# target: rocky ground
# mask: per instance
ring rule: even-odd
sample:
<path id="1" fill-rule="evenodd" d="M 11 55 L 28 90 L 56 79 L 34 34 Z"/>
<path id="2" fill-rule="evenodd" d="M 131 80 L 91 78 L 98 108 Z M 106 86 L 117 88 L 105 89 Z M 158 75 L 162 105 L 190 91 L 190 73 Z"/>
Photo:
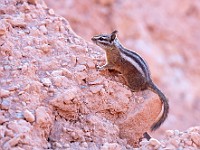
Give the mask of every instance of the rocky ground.
<path id="1" fill-rule="evenodd" d="M 106 71 L 100 72 L 96 70 L 95 65 L 104 64 L 105 60 L 104 52 L 98 47 L 78 36 L 73 32 L 69 23 L 62 17 L 55 14 L 54 10 L 47 7 L 45 3 L 41 0 L 1 0 L 0 7 L 0 115 L 0 145 L 1 149 L 6 150 L 14 149 L 18 150 L 23 149 L 89 149 L 93 150 L 97 149 L 106 150 L 145 149 L 198 149 L 200 146 L 200 127 L 192 127 L 184 132 L 177 130 L 167 130 L 163 139 L 158 140 L 153 138 L 149 141 L 143 139 L 139 144 L 138 142 L 144 131 L 148 131 L 152 123 L 156 120 L 161 108 L 161 104 L 157 96 L 149 91 L 137 93 L 132 93 L 123 83 L 123 78 L 113 73 Z M 175 122 L 173 111 L 173 115 L 169 116 L 169 122 L 164 124 L 165 128 L 172 129 L 168 125 Z M 99 3 L 110 7 L 112 0 L 107 4 L 104 0 Z M 198 122 L 195 109 L 194 114 L 193 123 Z M 154 68 L 153 72 L 158 69 Z M 160 75 L 156 76 L 160 79 Z"/>
<path id="2" fill-rule="evenodd" d="M 48 6 L 56 11 L 55 12 L 66 18 L 75 32 L 89 41 L 93 35 L 101 33 L 109 33 L 117 28 L 119 32 L 118 36 L 124 46 L 135 51 L 145 58 L 149 65 L 154 82 L 159 86 L 169 99 L 170 107 L 170 111 L 168 119 L 154 135 L 158 138 L 162 138 L 162 134 L 165 130 L 172 129 L 185 130 L 192 126 L 196 126 L 200 124 L 199 112 L 200 108 L 200 67 L 199 69 L 200 63 L 199 59 L 200 55 L 200 44 L 199 46 L 200 32 L 199 28 L 200 20 L 200 0 L 173 0 L 175 1 L 145 0 L 117 0 L 92 0 L 88 1 L 78 0 L 60 0 L 58 4 L 51 0 L 45 0 Z"/>

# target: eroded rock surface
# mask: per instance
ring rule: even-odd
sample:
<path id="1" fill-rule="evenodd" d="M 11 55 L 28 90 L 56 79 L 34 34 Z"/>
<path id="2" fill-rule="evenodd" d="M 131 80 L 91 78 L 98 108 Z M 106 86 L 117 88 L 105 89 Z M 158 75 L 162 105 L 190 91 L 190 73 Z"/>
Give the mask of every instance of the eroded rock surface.
<path id="1" fill-rule="evenodd" d="M 5 150 L 14 149 L 89 149 L 93 150 L 98 149 L 104 150 L 111 149 L 133 149 L 134 146 L 139 146 L 138 141 L 144 132 L 148 130 L 157 117 L 161 110 L 161 106 L 160 101 L 157 96 L 149 91 L 145 91 L 141 93 L 133 93 L 125 86 L 120 78 L 117 74 L 112 74 L 107 71 L 101 72 L 96 71 L 95 64 L 103 64 L 105 60 L 104 52 L 92 44 L 88 43 L 73 32 L 68 22 L 63 18 L 56 15 L 53 10 L 48 8 L 42 0 L 2 0 L 0 7 L 1 24 L 0 41 L 0 113 L 0 147 Z M 187 142 L 194 148 L 199 147 L 199 128 L 195 128 L 188 131 L 190 135 Z M 141 147 L 157 146 L 164 147 L 159 141 L 153 139 L 150 141 L 142 144 Z M 170 131 L 173 138 L 174 136 L 174 131 Z M 177 148 L 180 143 L 175 143 Z"/>

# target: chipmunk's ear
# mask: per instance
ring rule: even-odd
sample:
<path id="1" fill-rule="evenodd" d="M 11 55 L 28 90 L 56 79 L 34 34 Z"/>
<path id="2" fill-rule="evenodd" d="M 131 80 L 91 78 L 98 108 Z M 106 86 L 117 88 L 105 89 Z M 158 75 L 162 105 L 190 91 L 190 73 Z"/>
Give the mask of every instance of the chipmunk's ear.
<path id="1" fill-rule="evenodd" d="M 117 36 L 117 32 L 119 31 L 116 30 L 112 32 L 111 35 L 111 41 L 114 41 Z"/>

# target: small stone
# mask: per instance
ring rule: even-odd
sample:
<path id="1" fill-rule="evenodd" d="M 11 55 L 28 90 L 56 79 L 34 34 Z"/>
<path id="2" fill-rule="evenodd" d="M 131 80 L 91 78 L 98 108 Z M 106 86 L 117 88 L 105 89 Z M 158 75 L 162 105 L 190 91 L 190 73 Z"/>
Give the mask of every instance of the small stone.
<path id="1" fill-rule="evenodd" d="M 105 6 L 112 5 L 113 4 L 115 0 L 98 0 L 98 4 L 99 2 L 100 4 Z"/>
<path id="2" fill-rule="evenodd" d="M 161 144 L 157 139 L 153 138 L 152 137 L 149 141 L 149 143 L 153 146 L 160 146 Z"/>
<path id="3" fill-rule="evenodd" d="M 90 86 L 90 89 L 93 94 L 98 93 L 103 87 L 103 85 L 92 85 L 94 86 Z"/>
<path id="4" fill-rule="evenodd" d="M 180 143 L 180 141 L 179 140 L 174 138 L 173 140 L 172 138 L 170 143 L 176 147 L 178 147 Z"/>
<path id="5" fill-rule="evenodd" d="M 194 143 L 199 147 L 200 147 L 200 134 L 196 133 L 197 132 L 192 132 L 191 134 L 191 138 Z"/>
<path id="6" fill-rule="evenodd" d="M 3 139 L 1 138 L 5 137 L 5 135 L 6 127 L 4 126 L 0 126 L 0 138 Z"/>
<path id="7" fill-rule="evenodd" d="M 36 111 L 36 118 L 35 116 L 36 120 L 36 123 L 42 127 L 47 127 L 51 125 L 52 124 L 52 120 L 50 116 L 45 107 L 41 106 L 37 108 Z"/>
<path id="8" fill-rule="evenodd" d="M 67 77 L 68 78 L 72 78 L 72 76 L 73 76 L 71 71 L 65 68 L 61 68 L 62 72 L 62 75 Z"/>
<path id="9" fill-rule="evenodd" d="M 66 143 L 62 146 L 65 148 L 69 148 L 71 146 L 67 143 Z"/>
<path id="10" fill-rule="evenodd" d="M 52 84 L 51 80 L 48 78 L 45 78 L 41 79 L 42 84 L 45 86 L 50 87 Z"/>
<path id="11" fill-rule="evenodd" d="M 38 0 L 28 0 L 28 3 L 36 5 L 37 1 Z"/>
<path id="12" fill-rule="evenodd" d="M 0 98 L 4 98 L 9 96 L 10 95 L 10 91 L 4 89 L 0 89 Z"/>
<path id="13" fill-rule="evenodd" d="M 172 137 L 174 135 L 174 131 L 172 130 L 166 130 L 165 133 L 167 137 Z"/>
<path id="14" fill-rule="evenodd" d="M 71 61 L 70 62 L 70 66 L 74 67 L 76 65 L 77 61 L 77 57 L 75 55 L 71 55 L 70 57 Z"/>
<path id="15" fill-rule="evenodd" d="M 63 132 L 67 132 L 67 128 L 65 127 L 63 127 L 62 130 Z"/>
<path id="16" fill-rule="evenodd" d="M 13 138 L 8 141 L 3 145 L 3 149 L 10 149 L 19 143 L 20 137 L 15 137 Z"/>
<path id="17" fill-rule="evenodd" d="M 51 143 L 47 143 L 47 149 L 51 149 Z"/>
<path id="18" fill-rule="evenodd" d="M 6 30 L 4 29 L 0 29 L 0 36 L 4 35 L 6 32 Z"/>
<path id="19" fill-rule="evenodd" d="M 15 115 L 16 118 L 19 119 L 23 119 L 24 117 L 23 113 L 21 112 L 16 112 Z"/>
<path id="20" fill-rule="evenodd" d="M 13 138 L 14 136 L 14 134 L 12 130 L 7 129 L 5 132 L 5 136 L 8 136 Z"/>
<path id="21" fill-rule="evenodd" d="M 95 66 L 94 62 L 90 61 L 88 61 L 87 64 L 88 67 L 91 68 L 95 68 Z"/>
<path id="22" fill-rule="evenodd" d="M 62 144 L 57 142 L 53 143 L 55 144 L 55 147 L 60 148 L 62 148 Z"/>
<path id="23" fill-rule="evenodd" d="M 75 68 L 77 72 L 80 72 L 86 70 L 86 66 L 84 65 L 77 65 Z"/>
<path id="24" fill-rule="evenodd" d="M 24 118 L 29 122 L 34 122 L 35 121 L 35 117 L 29 110 L 25 110 L 23 116 L 24 114 Z"/>
<path id="25" fill-rule="evenodd" d="M 48 11 L 50 15 L 54 15 L 55 13 L 53 9 L 49 9 L 49 11 Z"/>
<path id="26" fill-rule="evenodd" d="M 184 141 L 186 145 L 191 146 L 192 146 L 192 141 L 191 140 L 187 140 L 185 141 Z"/>
<path id="27" fill-rule="evenodd" d="M 73 49 L 71 50 L 78 53 L 82 52 L 80 53 L 85 53 L 86 52 L 86 48 L 85 48 L 82 46 L 78 45 L 78 43 L 77 42 L 79 41 L 76 41 L 76 43 L 77 45 L 72 45 L 71 44 L 70 49 Z M 74 40 L 76 40 L 75 38 Z"/>
<path id="28" fill-rule="evenodd" d="M 174 150 L 178 149 L 174 146 L 170 144 L 168 145 L 163 149 L 166 150 Z"/>
<path id="29" fill-rule="evenodd" d="M 47 28 L 43 25 L 39 27 L 40 31 L 44 34 L 47 34 L 48 31 Z"/>
<path id="30" fill-rule="evenodd" d="M 3 99 L 2 103 L 1 104 L 1 109 L 8 110 L 10 107 L 11 103 L 10 99 Z"/>
<path id="31" fill-rule="evenodd" d="M 4 35 L 6 33 L 7 25 L 7 21 L 5 19 L 1 19 L 0 22 L 0 36 Z"/>
<path id="32" fill-rule="evenodd" d="M 46 54 L 50 52 L 50 46 L 48 44 L 44 44 L 40 46 L 39 49 L 42 50 L 43 53 Z"/>
<path id="33" fill-rule="evenodd" d="M 51 75 L 54 76 L 62 76 L 63 72 L 63 70 L 56 70 L 52 72 Z"/>
<path id="34" fill-rule="evenodd" d="M 84 142 L 80 145 L 83 146 L 81 147 L 88 148 L 88 146 L 87 142 Z"/>
<path id="35" fill-rule="evenodd" d="M 99 77 L 94 77 L 96 78 L 92 81 L 89 81 L 89 85 L 93 85 L 100 84 L 103 82 L 103 78 Z"/>
<path id="36" fill-rule="evenodd" d="M 22 104 L 24 106 L 26 106 L 26 102 L 23 101 Z"/>
<path id="37" fill-rule="evenodd" d="M 65 82 L 66 77 L 64 76 L 57 76 L 52 78 L 53 84 L 53 85 L 57 87 L 61 87 Z"/>
<path id="38" fill-rule="evenodd" d="M 179 130 L 174 130 L 174 135 L 177 136 L 181 133 L 180 132 Z"/>
<path id="39" fill-rule="evenodd" d="M 26 28 L 25 27 L 27 26 L 26 22 L 23 21 L 25 20 L 19 19 L 15 18 L 17 19 L 10 20 L 10 24 L 14 27 Z"/>
<path id="40" fill-rule="evenodd" d="M 107 142 L 102 146 L 101 146 L 100 150 L 122 150 L 122 147 L 117 143 L 107 143 Z"/>
<path id="41" fill-rule="evenodd" d="M 77 139 L 79 138 L 78 134 L 75 132 L 71 132 L 71 137 L 76 140 Z"/>
<path id="42" fill-rule="evenodd" d="M 85 65 L 87 60 L 87 57 L 83 56 L 81 56 L 77 58 L 78 64 Z"/>
<path id="43" fill-rule="evenodd" d="M 2 124 L 8 121 L 10 119 L 6 118 L 4 117 L 6 116 L 0 115 L 0 124 Z"/>
<path id="44" fill-rule="evenodd" d="M 5 65 L 4 68 L 4 70 L 8 71 L 6 70 L 11 70 L 13 68 L 9 65 Z"/>

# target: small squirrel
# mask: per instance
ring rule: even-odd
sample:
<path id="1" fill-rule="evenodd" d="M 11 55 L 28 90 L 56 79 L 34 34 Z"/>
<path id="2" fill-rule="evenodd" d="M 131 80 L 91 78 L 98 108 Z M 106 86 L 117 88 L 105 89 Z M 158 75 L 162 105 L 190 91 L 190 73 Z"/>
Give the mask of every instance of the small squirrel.
<path id="1" fill-rule="evenodd" d="M 150 90 L 157 94 L 162 102 L 162 109 L 163 107 L 162 113 L 160 117 L 151 127 L 151 131 L 153 131 L 160 127 L 160 126 L 166 119 L 168 115 L 169 107 L 168 101 L 164 94 L 161 92 L 153 82 L 150 76 L 150 72 L 148 67 L 144 60 L 136 53 L 125 48 L 121 45 L 117 37 L 117 32 L 116 30 L 109 34 L 102 34 L 94 36 L 91 40 L 96 44 L 105 50 L 106 52 L 107 63 L 106 64 L 102 66 L 98 66 L 98 70 L 111 69 L 115 70 L 121 73 L 125 79 L 126 82 L 128 86 L 131 90 L 135 92 L 137 91 L 141 91 L 149 89 Z"/>

